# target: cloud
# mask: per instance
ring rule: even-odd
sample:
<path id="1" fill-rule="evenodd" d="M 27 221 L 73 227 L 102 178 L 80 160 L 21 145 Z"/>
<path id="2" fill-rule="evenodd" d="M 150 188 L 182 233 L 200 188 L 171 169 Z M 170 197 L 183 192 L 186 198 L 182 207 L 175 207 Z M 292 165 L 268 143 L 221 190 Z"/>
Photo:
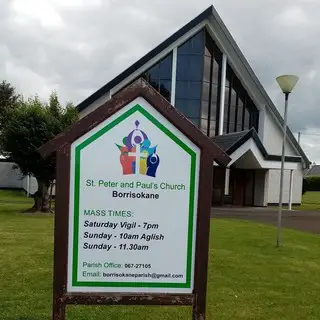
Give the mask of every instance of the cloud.
<path id="1" fill-rule="evenodd" d="M 120 6 L 117 0 L 1 0 L 0 5 L 0 71 L 3 78 L 12 82 L 24 95 L 38 94 L 45 99 L 52 89 L 56 89 L 63 101 L 71 100 L 78 103 L 91 94 L 211 4 L 210 0 L 187 1 L 152 0 L 122 0 Z M 320 22 L 318 15 L 320 4 L 318 0 L 249 0 L 245 1 L 231 0 L 217 0 L 214 5 L 280 112 L 283 112 L 283 97 L 275 81 L 275 77 L 283 73 L 293 73 L 299 75 L 300 79 L 296 88 L 290 97 L 289 114 L 289 124 L 294 132 L 320 129 L 320 120 L 318 109 L 320 102 L 320 92 L 317 87 L 320 80 L 320 44 L 316 40 L 320 32 Z M 305 135 L 306 150 L 311 159 L 320 162 L 320 148 L 317 138 Z"/>

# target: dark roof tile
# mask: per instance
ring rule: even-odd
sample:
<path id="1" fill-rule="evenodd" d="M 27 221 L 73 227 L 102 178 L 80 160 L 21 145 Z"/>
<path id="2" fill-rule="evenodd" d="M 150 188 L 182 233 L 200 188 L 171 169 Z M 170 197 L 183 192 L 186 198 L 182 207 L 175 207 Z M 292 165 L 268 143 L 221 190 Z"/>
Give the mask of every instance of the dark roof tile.
<path id="1" fill-rule="evenodd" d="M 255 129 L 254 128 L 244 131 L 233 133 L 226 134 L 213 137 L 212 140 L 224 151 L 229 155 L 230 155 L 234 152 L 240 147 L 247 141 L 251 138 L 253 139 L 256 145 L 260 151 L 265 160 L 274 161 L 281 161 L 281 156 L 277 155 L 269 154 L 263 145 Z M 286 156 L 284 161 L 297 163 L 301 162 L 301 157 L 293 156 Z"/>
<path id="2" fill-rule="evenodd" d="M 320 176 L 320 165 L 315 165 L 311 167 L 305 174 L 305 176 Z"/>
<path id="3" fill-rule="evenodd" d="M 216 136 L 213 138 L 212 139 L 222 150 L 226 151 L 231 148 L 234 144 L 246 135 L 249 131 L 250 130 L 245 130 L 247 131 L 235 132 L 237 133 L 232 133 Z"/>

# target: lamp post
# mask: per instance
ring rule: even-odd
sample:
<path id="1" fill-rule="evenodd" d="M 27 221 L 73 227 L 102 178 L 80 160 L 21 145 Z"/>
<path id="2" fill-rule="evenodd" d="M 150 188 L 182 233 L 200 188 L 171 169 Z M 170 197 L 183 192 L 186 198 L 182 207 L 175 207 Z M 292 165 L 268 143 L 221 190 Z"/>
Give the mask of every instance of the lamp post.
<path id="1" fill-rule="evenodd" d="M 283 136 L 282 146 L 281 163 L 280 183 L 279 200 L 278 222 L 277 243 L 277 247 L 281 247 L 281 232 L 282 216 L 283 194 L 283 182 L 284 174 L 285 152 L 286 131 L 287 127 L 287 117 L 288 101 L 289 95 L 292 91 L 298 81 L 298 77 L 294 75 L 283 75 L 276 78 L 276 80 L 285 96 L 285 108 L 284 113 Z"/>

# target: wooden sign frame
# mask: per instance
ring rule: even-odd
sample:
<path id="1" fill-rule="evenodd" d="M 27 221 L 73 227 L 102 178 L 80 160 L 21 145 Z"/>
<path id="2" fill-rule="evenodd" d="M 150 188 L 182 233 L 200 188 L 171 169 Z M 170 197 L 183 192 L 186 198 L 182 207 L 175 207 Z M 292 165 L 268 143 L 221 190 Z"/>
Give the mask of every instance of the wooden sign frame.
<path id="1" fill-rule="evenodd" d="M 54 268 L 53 291 L 53 303 L 52 320 L 65 320 L 66 305 L 78 304 L 83 305 L 168 305 L 193 306 L 193 319 L 205 320 L 209 236 L 211 205 L 213 168 L 213 161 L 225 167 L 231 160 L 224 152 L 188 120 L 175 108 L 143 79 L 139 79 L 116 95 L 110 100 L 73 125 L 63 133 L 57 136 L 39 149 L 41 155 L 45 158 L 55 153 L 57 161 L 56 188 L 56 204 L 54 230 Z M 147 101 L 161 114 L 197 146 L 201 149 L 198 196 L 198 210 L 196 226 L 196 241 L 195 258 L 194 289 L 192 294 L 168 294 L 148 293 L 144 294 L 108 293 L 67 293 L 67 284 L 68 244 L 69 203 L 70 167 L 70 149 L 72 142 L 76 140 L 125 106 L 137 97 L 142 97 Z"/>

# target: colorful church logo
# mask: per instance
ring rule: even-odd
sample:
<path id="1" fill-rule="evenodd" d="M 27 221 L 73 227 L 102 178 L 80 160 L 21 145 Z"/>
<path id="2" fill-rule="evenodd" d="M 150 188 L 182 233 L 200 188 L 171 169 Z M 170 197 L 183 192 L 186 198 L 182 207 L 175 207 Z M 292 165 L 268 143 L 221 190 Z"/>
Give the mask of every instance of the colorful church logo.
<path id="1" fill-rule="evenodd" d="M 140 124 L 139 121 L 135 121 L 136 129 L 130 132 L 129 135 L 123 138 L 123 146 L 116 144 L 120 151 L 120 161 L 124 175 L 134 174 L 147 175 L 145 176 L 155 177 L 158 166 L 160 161 L 159 157 L 156 152 L 157 146 L 151 148 L 151 142 L 145 132 L 144 132 L 138 128 Z"/>

